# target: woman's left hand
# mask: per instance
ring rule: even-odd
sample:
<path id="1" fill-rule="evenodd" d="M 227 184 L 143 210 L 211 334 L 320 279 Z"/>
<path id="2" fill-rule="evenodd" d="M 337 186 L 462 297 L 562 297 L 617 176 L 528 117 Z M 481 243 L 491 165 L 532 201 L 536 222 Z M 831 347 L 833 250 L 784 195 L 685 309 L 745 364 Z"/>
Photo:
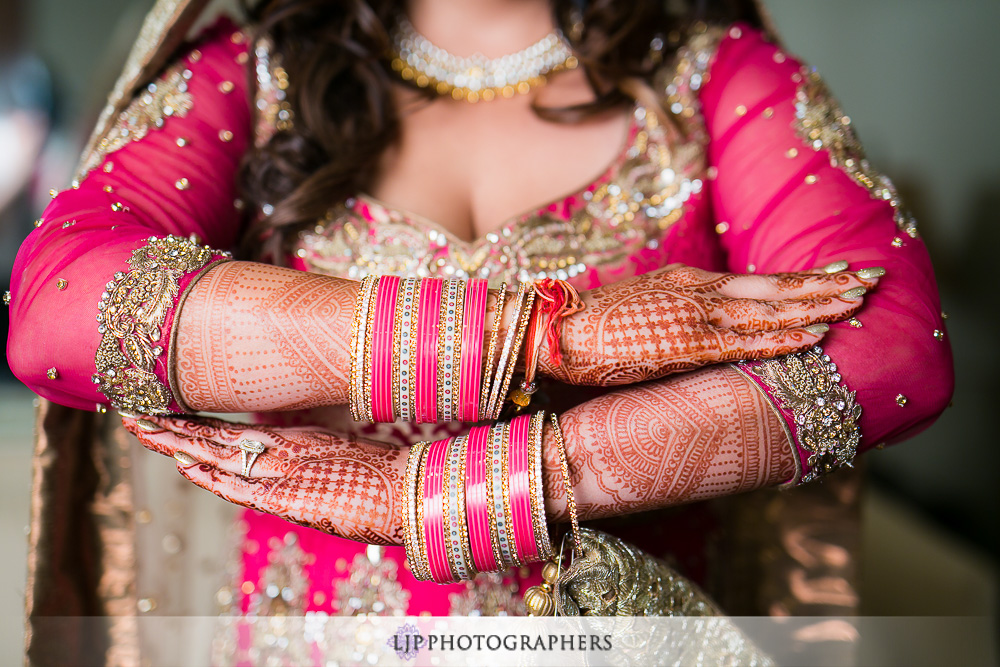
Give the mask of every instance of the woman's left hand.
<path id="1" fill-rule="evenodd" d="M 147 448 L 175 459 L 180 474 L 197 485 L 230 502 L 272 514 L 288 521 L 352 539 L 374 544 L 401 544 L 400 497 L 407 456 L 407 449 L 375 442 L 350 439 L 322 431 L 233 423 L 215 419 L 187 416 L 174 418 L 145 416 L 138 418 L 123 416 L 123 424 Z M 250 450 L 258 442 L 264 449 L 253 461 L 247 476 L 243 467 L 254 455 L 241 449 L 241 442 Z"/>

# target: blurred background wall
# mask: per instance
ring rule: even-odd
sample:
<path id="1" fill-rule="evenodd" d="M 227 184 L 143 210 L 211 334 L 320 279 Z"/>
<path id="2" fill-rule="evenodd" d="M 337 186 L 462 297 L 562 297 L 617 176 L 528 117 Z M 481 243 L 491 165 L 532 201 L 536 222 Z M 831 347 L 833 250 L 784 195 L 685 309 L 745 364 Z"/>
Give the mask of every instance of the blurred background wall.
<path id="1" fill-rule="evenodd" d="M 871 492 L 867 501 L 864 612 L 875 614 L 993 614 L 997 597 L 996 561 L 1000 553 L 1000 483 L 1000 434 L 993 418 L 1000 404 L 1000 310 L 993 264 L 1000 247 L 1000 131 L 994 116 L 1000 108 L 1000 53 L 995 40 L 1000 18 L 1000 2 L 991 0 L 773 0 L 767 3 L 789 49 L 820 70 L 852 118 L 873 162 L 892 176 L 919 219 L 937 268 L 958 377 L 954 405 L 931 429 L 906 444 L 867 456 Z M 151 0 L 0 0 L 0 72 L 19 92 L 0 96 L 0 181 L 17 183 L 13 195 L 0 186 L 0 289 L 6 290 L 15 249 L 46 203 L 49 188 L 64 188 L 82 141 L 117 73 Z M 24 553 L 30 482 L 31 395 L 8 374 L 0 382 L 0 626 L 0 665 L 20 662 Z M 17 181 L 16 156 L 38 152 L 38 165 Z M 1 310 L 0 330 L 5 336 L 7 311 Z"/>

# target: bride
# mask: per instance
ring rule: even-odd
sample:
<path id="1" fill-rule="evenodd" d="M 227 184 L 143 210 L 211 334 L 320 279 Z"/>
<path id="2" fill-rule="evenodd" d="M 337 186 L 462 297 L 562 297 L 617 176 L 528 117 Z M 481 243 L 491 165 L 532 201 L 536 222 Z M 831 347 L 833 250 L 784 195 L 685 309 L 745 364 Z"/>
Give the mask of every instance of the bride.
<path id="1" fill-rule="evenodd" d="M 737 540 L 733 512 L 703 501 L 779 484 L 798 485 L 851 465 L 856 453 L 906 438 L 934 421 L 952 395 L 951 359 L 926 248 L 890 181 L 868 163 L 847 118 L 818 76 L 775 43 L 759 12 L 750 4 L 538 0 L 272 0 L 253 3 L 244 27 L 222 18 L 185 45 L 176 45 L 204 3 L 164 1 L 155 9 L 70 188 L 58 193 L 19 252 L 11 288 L 10 366 L 24 383 L 53 404 L 120 417 L 145 447 L 174 458 L 180 476 L 245 509 L 227 605 L 236 614 L 525 614 L 523 592 L 539 583 L 553 539 L 545 524 L 603 519 L 600 527 L 678 565 L 724 602 L 726 590 L 760 583 L 724 581 L 713 569 L 738 570 L 717 552 L 721 540 Z M 82 447 L 101 447 L 91 431 L 105 422 L 46 405 L 34 519 L 41 536 L 59 534 L 57 479 L 80 479 Z M 35 535 L 29 611 L 55 596 L 53 540 Z M 103 517 L 88 550 L 129 543 L 135 526 Z M 83 596 L 101 614 L 136 595 L 126 587 Z M 499 509 L 491 514 L 472 492 L 493 480 Z M 255 413 L 249 425 L 198 417 L 199 413 Z M 648 523 L 617 517 L 682 505 Z M 120 462 L 98 475 L 103 493 L 116 486 Z M 485 457 L 507 446 L 501 473 L 490 474 Z M 439 522 L 459 526 L 452 541 Z M 728 504 L 751 508 L 751 495 Z"/>

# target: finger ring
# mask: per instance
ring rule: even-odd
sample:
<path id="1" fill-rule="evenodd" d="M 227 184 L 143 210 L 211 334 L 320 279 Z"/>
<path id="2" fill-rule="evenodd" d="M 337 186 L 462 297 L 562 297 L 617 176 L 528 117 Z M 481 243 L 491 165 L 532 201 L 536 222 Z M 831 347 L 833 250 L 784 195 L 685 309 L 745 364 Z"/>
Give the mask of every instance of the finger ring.
<path id="1" fill-rule="evenodd" d="M 248 439 L 243 439 L 237 444 L 241 452 L 242 470 L 241 475 L 245 477 L 250 477 L 250 472 L 253 465 L 259 455 L 265 451 L 265 447 L 261 442 Z"/>

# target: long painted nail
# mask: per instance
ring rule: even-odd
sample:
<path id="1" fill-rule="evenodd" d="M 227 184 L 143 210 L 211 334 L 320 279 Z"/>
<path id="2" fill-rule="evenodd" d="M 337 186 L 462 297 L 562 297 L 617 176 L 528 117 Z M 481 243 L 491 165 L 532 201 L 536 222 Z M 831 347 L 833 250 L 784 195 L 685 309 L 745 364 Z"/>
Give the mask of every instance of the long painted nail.
<path id="1" fill-rule="evenodd" d="M 856 272 L 857 277 L 864 279 L 869 279 L 880 278 L 886 274 L 886 270 L 882 267 L 871 267 L 862 269 Z"/>
<path id="2" fill-rule="evenodd" d="M 145 419 L 137 419 L 136 422 L 136 426 L 142 430 L 150 432 L 155 431 L 162 430 L 158 425 L 152 422 Z"/>
<path id="3" fill-rule="evenodd" d="M 867 289 L 864 287 L 857 287 L 846 291 L 841 294 L 840 293 L 840 297 L 846 299 L 859 299 L 867 293 Z"/>
<path id="4" fill-rule="evenodd" d="M 127 410 L 122 409 L 118 410 L 118 414 L 123 417 L 134 420 L 138 419 L 142 416 Z"/>
<path id="5" fill-rule="evenodd" d="M 185 452 L 178 450 L 173 454 L 173 458 L 179 462 L 183 465 L 188 466 L 192 465 L 198 462 L 195 458 Z"/>
<path id="6" fill-rule="evenodd" d="M 823 334 L 829 331 L 830 327 L 828 323 L 819 323 L 805 327 L 806 331 L 812 334 Z"/>
<path id="7" fill-rule="evenodd" d="M 844 260 L 840 260 L 829 264 L 821 268 L 825 273 L 830 274 L 841 272 L 847 270 L 849 266 L 848 262 Z"/>

